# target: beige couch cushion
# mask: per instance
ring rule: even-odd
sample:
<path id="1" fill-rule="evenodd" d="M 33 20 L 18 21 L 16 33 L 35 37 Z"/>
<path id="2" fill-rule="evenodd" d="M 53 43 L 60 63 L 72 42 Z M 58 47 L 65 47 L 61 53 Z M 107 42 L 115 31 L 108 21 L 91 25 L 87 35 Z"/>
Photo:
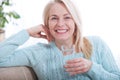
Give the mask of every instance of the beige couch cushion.
<path id="1" fill-rule="evenodd" d="M 0 80 L 38 80 L 33 70 L 29 67 L 10 67 L 6 68 L 0 68 Z"/>

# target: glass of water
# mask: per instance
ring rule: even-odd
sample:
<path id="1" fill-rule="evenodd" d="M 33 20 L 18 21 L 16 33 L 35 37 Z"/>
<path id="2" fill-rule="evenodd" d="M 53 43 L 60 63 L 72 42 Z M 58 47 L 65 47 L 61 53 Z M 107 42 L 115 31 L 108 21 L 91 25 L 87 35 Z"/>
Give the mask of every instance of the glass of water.
<path id="1" fill-rule="evenodd" d="M 69 59 L 70 60 L 82 57 L 83 55 L 80 53 L 76 53 L 75 48 L 73 45 L 71 48 L 67 49 L 63 46 L 61 46 L 61 50 L 63 54 L 63 64 L 66 65 L 66 63 Z M 70 76 L 68 72 L 65 71 L 65 67 L 64 70 L 64 79 L 61 80 L 71 79 L 75 77 L 76 76 Z"/>

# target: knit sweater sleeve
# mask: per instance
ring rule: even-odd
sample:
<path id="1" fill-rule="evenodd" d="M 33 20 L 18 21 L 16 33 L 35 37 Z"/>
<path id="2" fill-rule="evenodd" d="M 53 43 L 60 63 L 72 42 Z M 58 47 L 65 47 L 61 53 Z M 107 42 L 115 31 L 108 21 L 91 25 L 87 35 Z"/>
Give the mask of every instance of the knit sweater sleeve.
<path id="1" fill-rule="evenodd" d="M 17 50 L 19 46 L 23 44 L 29 39 L 29 35 L 26 30 L 23 30 L 14 35 L 4 41 L 0 43 L 0 67 L 11 66 L 27 65 L 29 65 L 29 61 L 26 55 L 25 56 L 25 51 L 23 50 Z M 29 51 L 28 52 L 29 54 Z"/>
<path id="2" fill-rule="evenodd" d="M 96 55 L 95 56 L 98 61 L 95 61 L 95 63 L 93 59 L 93 64 L 91 68 L 88 72 L 87 74 L 93 79 L 91 80 L 120 80 L 120 71 L 115 61 L 111 51 L 110 49 L 104 41 L 103 41 L 98 37 L 97 37 L 93 40 L 94 54 L 92 55 Z"/>

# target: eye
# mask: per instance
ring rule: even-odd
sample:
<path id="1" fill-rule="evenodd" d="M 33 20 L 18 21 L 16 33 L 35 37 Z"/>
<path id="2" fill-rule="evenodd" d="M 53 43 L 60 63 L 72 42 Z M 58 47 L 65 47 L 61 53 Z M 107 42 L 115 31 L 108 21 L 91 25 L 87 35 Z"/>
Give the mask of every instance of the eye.
<path id="1" fill-rule="evenodd" d="M 51 17 L 50 20 L 57 20 L 59 18 L 55 17 Z"/>
<path id="2" fill-rule="evenodd" d="M 71 19 L 71 17 L 69 16 L 67 16 L 63 19 Z"/>
<path id="3" fill-rule="evenodd" d="M 53 18 L 52 19 L 52 20 L 56 20 L 58 18 L 55 17 Z"/>

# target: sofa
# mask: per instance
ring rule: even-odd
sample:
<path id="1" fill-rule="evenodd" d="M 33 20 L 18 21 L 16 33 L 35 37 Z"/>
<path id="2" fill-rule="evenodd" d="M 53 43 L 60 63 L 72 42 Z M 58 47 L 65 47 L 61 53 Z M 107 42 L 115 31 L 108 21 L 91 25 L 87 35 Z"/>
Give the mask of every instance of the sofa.
<path id="1" fill-rule="evenodd" d="M 8 67 L 0 68 L 0 80 L 38 80 L 36 75 L 32 68 L 25 66 L 22 66 L 18 67 Z"/>

